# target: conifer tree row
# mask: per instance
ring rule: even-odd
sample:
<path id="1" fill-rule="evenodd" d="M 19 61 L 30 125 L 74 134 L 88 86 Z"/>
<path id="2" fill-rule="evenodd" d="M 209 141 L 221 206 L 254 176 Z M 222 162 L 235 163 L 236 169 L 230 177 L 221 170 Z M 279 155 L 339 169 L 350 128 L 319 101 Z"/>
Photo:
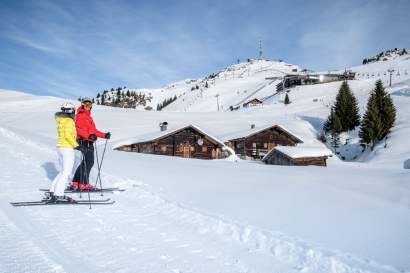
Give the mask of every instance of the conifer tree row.
<path id="1" fill-rule="evenodd" d="M 105 105 L 114 107 L 131 108 L 135 108 L 138 106 L 146 106 L 147 102 L 151 102 L 152 98 L 152 94 L 139 93 L 130 90 L 125 87 L 119 87 L 115 89 L 112 87 L 110 91 L 104 90 L 102 94 L 98 93 L 96 99 L 97 104 Z"/>
<path id="2" fill-rule="evenodd" d="M 167 106 L 173 102 L 177 99 L 177 98 L 176 94 L 175 96 L 164 100 L 162 103 L 158 104 L 157 105 L 157 111 L 160 111 Z"/>

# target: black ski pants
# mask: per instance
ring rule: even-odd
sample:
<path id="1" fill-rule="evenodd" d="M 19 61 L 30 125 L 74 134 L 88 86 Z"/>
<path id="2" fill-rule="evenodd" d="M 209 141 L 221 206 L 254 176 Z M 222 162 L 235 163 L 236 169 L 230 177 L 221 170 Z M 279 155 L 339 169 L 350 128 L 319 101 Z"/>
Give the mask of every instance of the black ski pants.
<path id="1" fill-rule="evenodd" d="M 78 182 L 82 184 L 89 184 L 89 180 L 90 172 L 94 164 L 94 149 L 93 142 L 86 141 L 82 140 L 80 140 L 78 145 L 82 146 L 87 149 L 85 153 L 82 153 L 82 160 L 75 173 L 73 180 L 73 182 Z"/>

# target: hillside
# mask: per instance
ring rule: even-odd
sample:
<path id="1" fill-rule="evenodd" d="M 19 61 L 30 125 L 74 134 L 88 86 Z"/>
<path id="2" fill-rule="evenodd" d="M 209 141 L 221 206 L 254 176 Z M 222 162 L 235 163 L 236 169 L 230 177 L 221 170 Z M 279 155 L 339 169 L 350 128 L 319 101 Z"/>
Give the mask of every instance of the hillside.
<path id="1" fill-rule="evenodd" d="M 173 83 L 158 89 L 143 89 L 121 88 L 120 93 L 118 93 L 117 88 L 102 93 L 106 93 L 105 98 L 106 105 L 112 106 L 112 102 L 118 100 L 118 94 L 124 95 L 129 91 L 145 95 L 148 99 L 137 105 L 137 109 L 143 109 L 148 106 L 155 110 L 157 106 L 165 101 L 176 97 L 177 101 L 168 106 L 165 110 L 174 111 L 217 111 L 218 106 L 217 104 L 216 95 L 219 95 L 220 111 L 228 110 L 230 106 L 237 106 L 256 96 L 263 98 L 267 97 L 276 92 L 276 85 L 281 83 L 280 78 L 285 74 L 297 72 L 301 72 L 301 69 L 295 65 L 288 64 L 282 61 L 256 60 L 248 60 L 248 62 L 240 63 L 229 66 L 202 79 L 189 79 Z M 101 104 L 101 98 L 97 97 L 96 101 Z M 117 107 L 124 107 L 119 102 Z"/>
<path id="2" fill-rule="evenodd" d="M 394 273 L 410 272 L 409 256 L 410 204 L 409 170 L 402 167 L 410 158 L 410 77 L 404 73 L 392 77 L 393 86 L 387 89 L 397 107 L 397 121 L 387 142 L 377 146 L 373 152 L 367 151 L 354 161 L 342 160 L 337 156 L 329 158 L 327 167 L 308 166 L 304 167 L 266 165 L 256 161 L 238 160 L 200 160 L 115 151 L 114 147 L 126 141 L 157 133 L 159 122 L 169 122 L 169 130 L 189 124 L 195 124 L 213 136 L 223 140 L 236 133 L 273 124 L 280 124 L 310 145 L 324 145 L 316 139 L 329 112 L 341 82 L 295 86 L 287 90 L 291 101 L 289 105 L 283 105 L 285 93 L 276 91 L 277 78 L 284 73 L 300 72 L 299 67 L 280 62 L 256 60 L 249 63 L 237 64 L 201 80 L 180 82 L 158 90 L 139 90 L 152 94 L 152 103 L 157 103 L 171 95 L 179 98 L 161 111 L 146 111 L 141 109 L 126 109 L 95 105 L 93 109 L 94 120 L 100 130 L 112 132 L 102 170 L 102 180 L 105 186 L 119 186 L 127 191 L 108 195 L 117 202 L 111 207 L 90 209 L 83 207 L 13 208 L 7 202 L 42 198 L 38 188 L 48 187 L 57 172 L 58 165 L 55 151 L 56 127 L 53 117 L 64 99 L 35 96 L 23 93 L 0 90 L 0 171 L 2 203 L 0 207 L 0 272 L 25 272 L 33 268 L 38 272 L 133 272 L 137 265 L 141 272 L 246 272 L 367 273 L 371 272 Z M 350 69 L 370 76 L 349 81 L 349 85 L 356 96 L 362 113 L 370 91 L 378 77 L 376 72 L 391 67 L 401 71 L 410 70 L 410 60 L 404 55 L 395 59 L 358 66 Z M 262 105 L 244 108 L 242 102 L 254 97 L 265 99 Z M 353 149 L 358 137 L 351 131 L 349 143 L 343 149 Z M 97 147 L 100 155 L 106 141 L 98 140 Z M 228 106 L 241 106 L 235 111 L 230 111 Z M 95 167 L 90 178 L 96 182 Z M 220 108 L 217 112 L 217 93 Z M 71 194 L 78 199 L 80 194 Z M 100 195 L 92 193 L 94 199 Z"/>
<path id="3" fill-rule="evenodd" d="M 247 126 L 252 122 L 266 123 L 278 122 L 291 125 L 289 130 L 299 130 L 306 138 L 315 136 L 314 124 L 327 111 L 327 107 L 316 107 L 311 99 L 324 91 L 313 86 L 306 98 L 293 102 L 288 109 L 281 104 L 238 112 L 201 112 L 188 114 L 181 112 L 153 112 L 95 106 L 93 115 L 99 129 L 113 132 L 103 169 L 103 183 L 108 186 L 119 186 L 128 190 L 124 193 L 109 196 L 117 201 L 115 207 L 104 209 L 49 208 L 45 210 L 34 208 L 16 210 L 8 206 L 7 201 L 35 199 L 41 196 L 37 189 L 48 186 L 55 173 L 55 125 L 52 117 L 62 100 L 57 98 L 32 96 L 20 93 L 0 92 L 1 100 L 0 135 L 3 152 L 1 170 L 3 205 L 0 209 L 2 228 L 0 264 L 5 271 L 22 272 L 18 267 L 24 260 L 20 254 L 32 257 L 31 266 L 42 272 L 50 272 L 55 268 L 62 268 L 61 272 L 78 272 L 78 263 L 88 272 L 128 270 L 135 261 L 137 251 L 138 263 L 146 271 L 167 272 L 167 268 L 188 272 L 239 272 L 245 268 L 249 272 L 322 272 L 397 272 L 409 270 L 407 251 L 410 241 L 405 237 L 410 227 L 408 173 L 397 159 L 409 155 L 407 138 L 409 113 L 403 105 L 408 105 L 409 97 L 397 96 L 400 120 L 393 133 L 392 149 L 381 149 L 375 152 L 384 159 L 380 162 L 346 163 L 332 157 L 327 168 L 270 166 L 243 161 L 231 162 L 223 160 L 206 161 L 111 151 L 111 147 L 128 138 L 158 130 L 158 122 L 166 120 L 172 125 L 198 123 L 208 130 L 219 132 L 218 128 Z M 62 253 L 74 258 L 76 263 L 68 263 L 61 257 Z M 59 225 L 52 221 L 57 217 L 67 219 Z M 100 140 L 98 147 L 100 153 L 104 143 Z M 86 260 L 78 251 L 90 258 Z M 403 146 L 400 153 L 395 149 Z"/>

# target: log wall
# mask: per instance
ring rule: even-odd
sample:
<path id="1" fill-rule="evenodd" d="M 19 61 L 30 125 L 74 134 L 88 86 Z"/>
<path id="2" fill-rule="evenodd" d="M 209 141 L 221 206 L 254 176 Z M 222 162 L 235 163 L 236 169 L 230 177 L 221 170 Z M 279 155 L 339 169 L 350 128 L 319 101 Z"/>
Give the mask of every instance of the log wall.
<path id="1" fill-rule="evenodd" d="M 206 136 L 191 128 L 188 128 L 183 130 L 159 139 L 156 141 L 147 142 L 121 146 L 117 150 L 133 152 L 153 154 L 173 156 L 189 158 L 208 159 L 217 159 L 229 156 L 226 152 L 223 152 L 220 144 L 216 144 L 213 142 Z M 199 146 L 198 142 L 199 138 L 203 140 L 203 144 Z"/>

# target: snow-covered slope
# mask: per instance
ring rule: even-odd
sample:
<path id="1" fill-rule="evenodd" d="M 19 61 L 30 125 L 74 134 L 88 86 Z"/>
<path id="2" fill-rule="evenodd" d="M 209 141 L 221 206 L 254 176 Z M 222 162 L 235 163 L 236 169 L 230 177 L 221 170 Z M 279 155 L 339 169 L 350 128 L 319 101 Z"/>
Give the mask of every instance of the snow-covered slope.
<path id="1" fill-rule="evenodd" d="M 284 74 L 302 70 L 298 66 L 289 64 L 282 61 L 258 60 L 250 60 L 247 62 L 231 65 L 217 72 L 200 79 L 188 79 L 172 83 L 162 88 L 154 89 L 126 89 L 128 90 L 143 94 L 152 98 L 152 100 L 147 102 L 147 106 L 151 106 L 154 109 L 165 100 L 175 97 L 179 98 L 165 109 L 169 111 L 216 111 L 218 107 L 216 97 L 218 94 L 220 110 L 228 110 L 230 106 L 234 106 L 241 105 L 245 102 L 253 98 L 264 98 L 273 94 L 276 92 L 276 85 L 281 81 L 276 78 L 282 77 Z M 116 90 L 112 95 L 108 94 L 111 98 L 116 96 Z M 145 109 L 142 106 L 138 109 Z"/>
<path id="2" fill-rule="evenodd" d="M 7 202 L 41 198 L 38 188 L 49 186 L 58 167 L 55 149 L 56 130 L 53 115 L 63 101 L 59 98 L 34 96 L 23 93 L 0 90 L 0 212 L 0 272 L 136 272 L 304 272 L 318 273 L 383 272 L 410 272 L 410 197 L 409 170 L 402 167 L 410 158 L 410 79 L 402 74 L 393 79 L 393 85 L 389 90 L 397 109 L 397 122 L 387 142 L 377 146 L 374 152 L 363 154 L 357 161 L 345 162 L 334 156 L 328 160 L 328 167 L 295 167 L 266 165 L 256 162 L 219 160 L 207 161 L 113 151 L 112 147 L 129 139 L 159 132 L 158 122 L 168 121 L 170 129 L 193 124 L 222 140 L 250 130 L 250 123 L 259 128 L 271 124 L 279 124 L 311 145 L 322 145 L 316 138 L 335 98 L 340 82 L 297 87 L 290 90 L 291 104 L 284 106 L 282 93 L 270 98 L 261 106 L 233 111 L 223 111 L 252 94 L 264 96 L 271 93 L 274 83 L 264 86 L 283 70 L 289 72 L 299 68 L 278 62 L 256 61 L 252 63 L 234 65 L 235 70 L 222 72 L 205 88 L 206 80 L 188 83 L 184 81 L 168 88 L 180 97 L 163 111 L 143 111 L 97 106 L 93 110 L 93 116 L 100 130 L 113 132 L 101 175 L 106 186 L 120 186 L 128 191 L 109 196 L 117 201 L 113 207 L 67 207 L 13 208 Z M 377 74 L 348 82 L 363 111 L 370 91 L 378 78 Z M 403 56 L 389 61 L 369 64 L 351 69 L 365 73 L 392 67 L 401 70 L 410 69 L 409 60 Z M 216 94 L 220 95 L 220 112 L 216 111 Z M 97 145 L 100 152 L 105 142 L 100 140 Z M 190 91 L 195 84 L 202 86 Z M 91 176 L 95 182 L 95 169 Z"/>
<path id="3" fill-rule="evenodd" d="M 0 165 L 1 192 L 0 221 L 0 272 L 135 272 L 136 267 L 141 272 L 370 272 L 391 272 L 410 271 L 408 260 L 410 217 L 410 190 L 408 184 L 409 173 L 396 164 L 346 163 L 332 157 L 328 168 L 272 166 L 248 162 L 206 161 L 119 152 L 109 149 L 103 167 L 103 183 L 108 186 L 120 186 L 126 188 L 126 192 L 109 196 L 117 201 L 113 207 L 95 207 L 91 210 L 85 207 L 12 208 L 7 202 L 40 198 L 39 187 L 47 187 L 56 173 L 55 130 L 53 115 L 63 100 L 49 97 L 39 97 L 18 93 L 1 91 L 0 96 L 0 147 L 2 154 Z M 321 88 L 313 86 L 286 108 L 280 104 L 239 112 L 200 112 L 187 114 L 183 112 L 152 112 L 96 106 L 92 113 L 99 128 L 113 133 L 112 145 L 130 137 L 156 130 L 159 121 L 167 120 L 170 124 L 200 123 L 202 127 L 215 132 L 228 126 L 245 131 L 250 123 L 263 124 L 276 121 L 303 138 L 312 139 L 315 134 L 315 123 L 329 110 L 325 105 L 339 85 L 335 83 L 326 85 L 331 91 L 328 99 L 314 103 L 312 99 L 324 94 Z M 400 120 L 410 116 L 404 105 L 408 103 L 409 97 L 397 95 Z M 400 126 L 392 132 L 397 135 L 396 141 L 407 144 Z M 355 90 L 365 90 L 370 83 L 358 81 Z M 384 153 L 385 159 L 390 158 L 394 162 L 395 154 Z M 99 141 L 100 153 L 104 141 Z"/>

